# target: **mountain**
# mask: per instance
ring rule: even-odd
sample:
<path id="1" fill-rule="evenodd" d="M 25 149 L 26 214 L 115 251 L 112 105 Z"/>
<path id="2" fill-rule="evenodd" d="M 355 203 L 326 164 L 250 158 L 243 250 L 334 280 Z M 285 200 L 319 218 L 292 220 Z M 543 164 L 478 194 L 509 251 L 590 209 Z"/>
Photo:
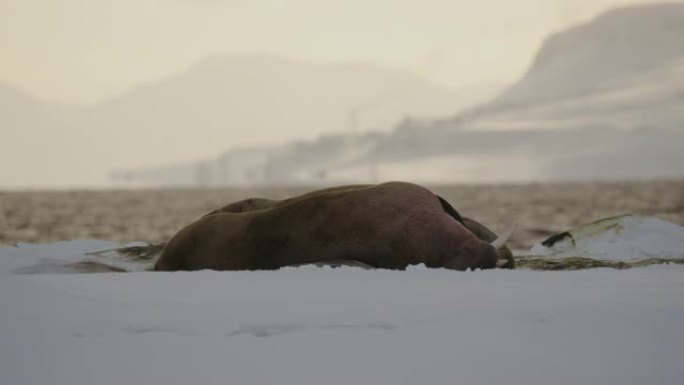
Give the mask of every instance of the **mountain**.
<path id="1" fill-rule="evenodd" d="M 38 185 L 58 183 L 62 178 L 72 178 L 71 170 L 75 167 L 87 168 L 88 163 L 80 153 L 78 144 L 86 142 L 79 134 L 79 130 L 73 123 L 80 112 L 78 108 L 37 99 L 14 86 L 0 83 L 0 132 L 2 136 L 0 143 L 0 188 L 11 186 L 33 187 Z M 90 179 L 93 175 L 85 175 L 83 179 Z M 87 143 L 80 147 L 87 148 Z M 43 182 L 37 179 L 44 178 Z"/>
<path id="2" fill-rule="evenodd" d="M 391 168 L 411 170 L 410 163 L 419 158 L 425 169 L 442 168 L 441 177 L 464 181 L 533 180 L 560 180 L 684 178 L 684 146 L 684 43 L 684 3 L 626 7 L 610 11 L 586 23 L 556 34 L 546 40 L 529 71 L 517 82 L 491 101 L 436 123 L 404 127 L 386 139 L 391 145 L 383 144 L 384 152 L 397 154 L 401 148 L 421 148 L 392 161 Z M 413 145 L 407 146 L 404 137 L 409 137 Z"/>
<path id="3" fill-rule="evenodd" d="M 129 126 L 131 136 L 145 141 L 163 137 L 164 146 L 155 151 L 156 162 L 202 157 L 208 154 L 217 154 L 231 147 L 285 143 L 289 140 L 311 139 L 326 134 L 374 129 L 387 130 L 407 115 L 427 116 L 440 116 L 464 106 L 464 98 L 449 89 L 432 84 L 413 74 L 387 70 L 365 65 L 319 65 L 267 56 L 239 56 L 229 55 L 209 58 L 170 79 L 146 85 L 96 106 L 91 112 L 98 121 L 95 125 L 104 124 L 115 131 Z M 124 161 L 121 166 L 132 165 Z"/>
<path id="4" fill-rule="evenodd" d="M 234 148 L 218 157 L 183 166 L 181 183 L 175 166 L 121 174 L 126 181 L 195 185 L 200 184 L 319 183 L 324 184 L 401 179 L 423 182 L 473 182 L 575 180 L 611 180 L 669 178 L 684 178 L 684 58 L 684 3 L 632 6 L 609 11 L 585 23 L 550 36 L 544 43 L 532 66 L 521 79 L 489 102 L 440 120 L 406 119 L 392 131 L 350 135 L 342 128 L 338 134 L 276 146 L 248 149 Z M 295 92 L 288 97 L 305 95 Z M 326 94 L 320 88 L 317 95 Z"/>
<path id="5" fill-rule="evenodd" d="M 523 182 L 561 180 L 618 180 L 684 177 L 684 77 L 684 3 L 628 7 L 612 10 L 586 23 L 551 36 L 545 41 L 533 65 L 522 78 L 491 101 L 449 118 L 437 121 L 406 120 L 390 133 L 365 138 L 362 142 L 353 138 L 338 138 L 334 149 L 327 143 L 310 142 L 306 151 L 294 151 L 274 160 L 264 170 L 280 167 L 277 173 L 262 172 L 269 178 L 273 174 L 290 180 L 326 183 L 403 179 L 424 182 Z M 315 154 L 325 147 L 324 156 L 303 161 L 301 153 Z"/>
<path id="6" fill-rule="evenodd" d="M 521 79 L 492 100 L 449 118 L 437 121 L 406 121 L 389 134 L 376 137 L 371 145 L 365 143 L 366 150 L 351 161 L 348 156 L 337 155 L 331 159 L 299 164 L 292 175 L 325 175 L 328 181 L 407 179 L 425 182 L 472 182 L 574 180 L 611 180 L 669 178 L 684 178 L 684 79 L 684 3 L 626 7 L 609 11 L 588 22 L 550 36 L 544 43 L 532 66 Z M 342 140 L 340 146 L 348 149 L 328 154 L 351 153 L 348 142 Z M 325 172 L 316 171 L 325 164 Z M 276 164 L 288 164 L 284 159 Z"/>
<path id="7" fill-rule="evenodd" d="M 613 88 L 620 88 L 645 74 L 657 73 L 673 65 L 681 65 L 684 57 L 684 45 L 681 40 L 684 35 L 684 3 L 635 6 L 615 9 L 600 15 L 591 21 L 555 34 L 546 39 L 531 68 L 518 82 L 508 89 L 496 100 L 495 104 L 528 104 L 538 102 L 546 103 L 556 100 L 603 92 Z"/>
<path id="8" fill-rule="evenodd" d="M 110 184 L 106 176 L 112 170 L 181 162 L 215 156 L 230 148 L 255 145 L 273 145 L 295 139 L 311 139 L 331 133 L 373 130 L 388 130 L 407 115 L 427 117 L 445 115 L 485 98 L 487 94 L 460 93 L 429 82 L 411 73 L 384 69 L 368 65 L 333 65 L 315 64 L 263 55 L 226 55 L 206 58 L 194 66 L 173 76 L 143 85 L 93 105 L 63 106 L 35 99 L 15 88 L 0 84 L 0 127 L 6 140 L 0 158 L 0 187 L 76 185 L 93 186 Z"/>

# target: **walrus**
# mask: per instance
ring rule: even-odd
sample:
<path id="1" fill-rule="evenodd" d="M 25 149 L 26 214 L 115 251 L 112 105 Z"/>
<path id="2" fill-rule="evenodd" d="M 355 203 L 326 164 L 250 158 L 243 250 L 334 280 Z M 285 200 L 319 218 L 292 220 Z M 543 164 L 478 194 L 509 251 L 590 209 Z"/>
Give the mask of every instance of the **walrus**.
<path id="1" fill-rule="evenodd" d="M 348 190 L 368 187 L 373 185 L 365 184 L 350 185 L 336 186 L 314 191 L 288 199 L 280 200 L 261 198 L 250 198 L 230 203 L 205 215 L 211 215 L 219 213 L 235 213 L 266 209 L 288 204 L 296 200 L 306 199 L 313 196 L 330 192 Z M 453 219 L 458 221 L 480 239 L 486 242 L 493 242 L 500 238 L 491 230 L 479 222 L 471 218 L 460 215 L 445 199 L 438 195 L 436 195 L 445 212 L 450 215 Z M 498 267 L 512 269 L 515 267 L 515 261 L 511 251 L 506 245 L 499 245 L 496 250 L 499 255 L 498 260 Z M 511 237 L 509 233 L 505 238 Z"/>
<path id="2" fill-rule="evenodd" d="M 404 269 L 410 265 L 423 263 L 428 267 L 440 267 L 459 270 L 495 268 L 499 259 L 509 260 L 502 244 L 492 245 L 489 240 L 497 236 L 477 222 L 463 219 L 450 204 L 424 187 L 404 182 L 390 182 L 376 185 L 359 185 L 335 187 L 316 191 L 280 201 L 256 198 L 235 202 L 211 212 L 182 229 L 166 244 L 154 268 L 161 271 L 210 269 L 219 270 L 241 270 L 276 269 L 280 267 L 330 261 L 355 261 L 375 268 Z"/>

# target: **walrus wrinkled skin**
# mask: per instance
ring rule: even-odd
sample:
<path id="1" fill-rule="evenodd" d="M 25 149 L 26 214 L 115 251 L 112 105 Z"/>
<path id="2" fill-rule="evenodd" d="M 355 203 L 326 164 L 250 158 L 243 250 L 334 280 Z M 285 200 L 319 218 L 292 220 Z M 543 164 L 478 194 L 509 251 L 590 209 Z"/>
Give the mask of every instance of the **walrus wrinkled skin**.
<path id="1" fill-rule="evenodd" d="M 210 269 L 219 270 L 240 270 L 275 269 L 286 266 L 342 260 L 355 261 L 377 268 L 403 269 L 410 265 L 422 263 L 429 267 L 440 267 L 459 270 L 495 268 L 499 257 L 490 243 L 481 239 L 464 225 L 464 220 L 448 203 L 423 187 L 404 182 L 391 182 L 377 185 L 363 186 L 344 186 L 316 191 L 296 197 L 279 201 L 256 198 L 233 203 L 210 213 L 179 231 L 166 245 L 155 265 L 155 270 L 165 271 Z"/>

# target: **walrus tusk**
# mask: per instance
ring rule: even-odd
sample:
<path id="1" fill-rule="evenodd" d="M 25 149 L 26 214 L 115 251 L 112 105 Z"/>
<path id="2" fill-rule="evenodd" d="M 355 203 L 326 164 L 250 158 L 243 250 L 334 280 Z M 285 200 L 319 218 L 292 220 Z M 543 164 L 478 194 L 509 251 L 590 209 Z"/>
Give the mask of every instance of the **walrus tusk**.
<path id="1" fill-rule="evenodd" d="M 510 261 L 505 259 L 501 259 L 497 261 L 496 266 L 497 268 L 501 268 L 507 265 Z"/>
<path id="2" fill-rule="evenodd" d="M 515 231 L 517 227 L 517 222 L 512 225 L 511 227 L 504 235 L 499 237 L 492 242 L 491 245 L 497 250 L 505 245 Z"/>

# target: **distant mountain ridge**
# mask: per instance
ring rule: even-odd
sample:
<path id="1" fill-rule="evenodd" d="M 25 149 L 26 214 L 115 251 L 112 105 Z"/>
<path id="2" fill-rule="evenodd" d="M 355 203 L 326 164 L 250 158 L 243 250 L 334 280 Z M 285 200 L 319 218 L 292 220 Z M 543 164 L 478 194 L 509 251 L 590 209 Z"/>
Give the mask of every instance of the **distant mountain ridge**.
<path id="1" fill-rule="evenodd" d="M 167 80 L 138 87 L 123 95 L 106 101 L 95 107 L 95 113 L 112 121 L 124 116 L 126 124 L 157 127 L 164 130 L 180 133 L 184 130 L 193 130 L 192 138 L 184 138 L 185 144 L 201 145 L 202 141 L 223 142 L 223 147 L 211 148 L 213 152 L 234 146 L 274 144 L 294 139 L 311 139 L 324 134 L 375 129 L 388 130 L 406 115 L 435 116 L 446 114 L 466 104 L 464 97 L 444 87 L 433 84 L 413 74 L 361 65 L 319 65 L 262 55 L 218 55 L 203 60 L 193 67 Z M 350 127 L 350 116 L 356 113 L 356 127 Z"/>
<path id="2" fill-rule="evenodd" d="M 544 43 L 531 68 L 520 80 L 489 102 L 441 120 L 405 120 L 391 132 L 362 136 L 340 135 L 327 139 L 252 150 L 249 154 L 230 151 L 218 158 L 185 166 L 181 177 L 179 168 L 151 169 L 126 175 L 126 180 L 159 184 L 331 184 L 403 179 L 426 183 L 517 182 L 579 180 L 616 180 L 684 177 L 684 65 L 684 4 L 654 4 L 612 10 L 588 22 L 550 36 Z"/>
<path id="3" fill-rule="evenodd" d="M 488 97 L 463 94 L 429 82 L 411 73 L 384 69 L 368 65 L 333 65 L 315 64 L 265 55 L 226 55 L 212 56 L 173 76 L 143 85 L 93 105 L 63 106 L 35 99 L 13 87 L 0 84 L 0 122 L 5 140 L 0 157 L 0 175 L 15 175 L 15 181 L 0 180 L 0 186 L 104 185 L 109 183 L 107 173 L 112 170 L 186 161 L 216 156 L 227 149 L 249 145 L 272 145 L 294 139 L 313 139 L 321 135 L 343 132 L 389 129 L 406 116 L 440 116 Z M 22 173 L 11 172 L 17 163 L 25 166 Z"/>
<path id="4" fill-rule="evenodd" d="M 414 76 L 389 71 L 378 74 L 367 66 L 344 67 L 307 65 L 305 70 L 290 60 L 272 70 L 269 57 L 248 60 L 214 57 L 179 75 L 171 82 L 155 82 L 95 106 L 75 119 L 55 119 L 72 138 L 91 138 L 86 147 L 78 149 L 71 167 L 82 164 L 84 157 L 98 162 L 99 170 L 125 170 L 115 174 L 119 180 L 145 185 L 300 184 L 328 184 L 399 179 L 423 182 L 471 182 L 675 178 L 684 178 L 684 20 L 684 4 L 669 3 L 627 7 L 610 11 L 588 22 L 548 37 L 529 71 L 520 80 L 492 100 L 460 113 L 446 90 L 426 85 Z M 447 110 L 451 117 L 436 119 L 405 119 L 391 131 L 360 132 L 378 128 L 368 120 L 387 122 L 418 113 L 399 103 L 405 97 L 417 101 L 412 105 Z M 286 127 L 293 127 L 300 139 L 280 145 L 247 146 L 233 139 L 241 132 L 278 140 Z M 43 146 L 41 155 L 55 164 L 65 163 L 53 146 Z M 235 93 L 229 88 L 241 82 L 249 83 L 249 92 Z M 128 164 L 120 163 L 125 154 L 137 155 Z M 250 121 L 237 127 L 228 124 L 244 118 Z M 162 164 L 160 167 L 141 169 L 140 164 Z M 442 95 L 434 99 L 448 101 L 432 103 L 427 95 Z M 210 77 L 204 74 L 226 71 L 226 75 Z M 198 97 L 201 88 L 214 90 Z M 179 159 L 198 159 L 178 165 Z M 216 123 L 207 116 L 221 116 Z M 293 80 L 306 76 L 306 82 Z M 359 132 L 350 133 L 355 125 Z"/>

